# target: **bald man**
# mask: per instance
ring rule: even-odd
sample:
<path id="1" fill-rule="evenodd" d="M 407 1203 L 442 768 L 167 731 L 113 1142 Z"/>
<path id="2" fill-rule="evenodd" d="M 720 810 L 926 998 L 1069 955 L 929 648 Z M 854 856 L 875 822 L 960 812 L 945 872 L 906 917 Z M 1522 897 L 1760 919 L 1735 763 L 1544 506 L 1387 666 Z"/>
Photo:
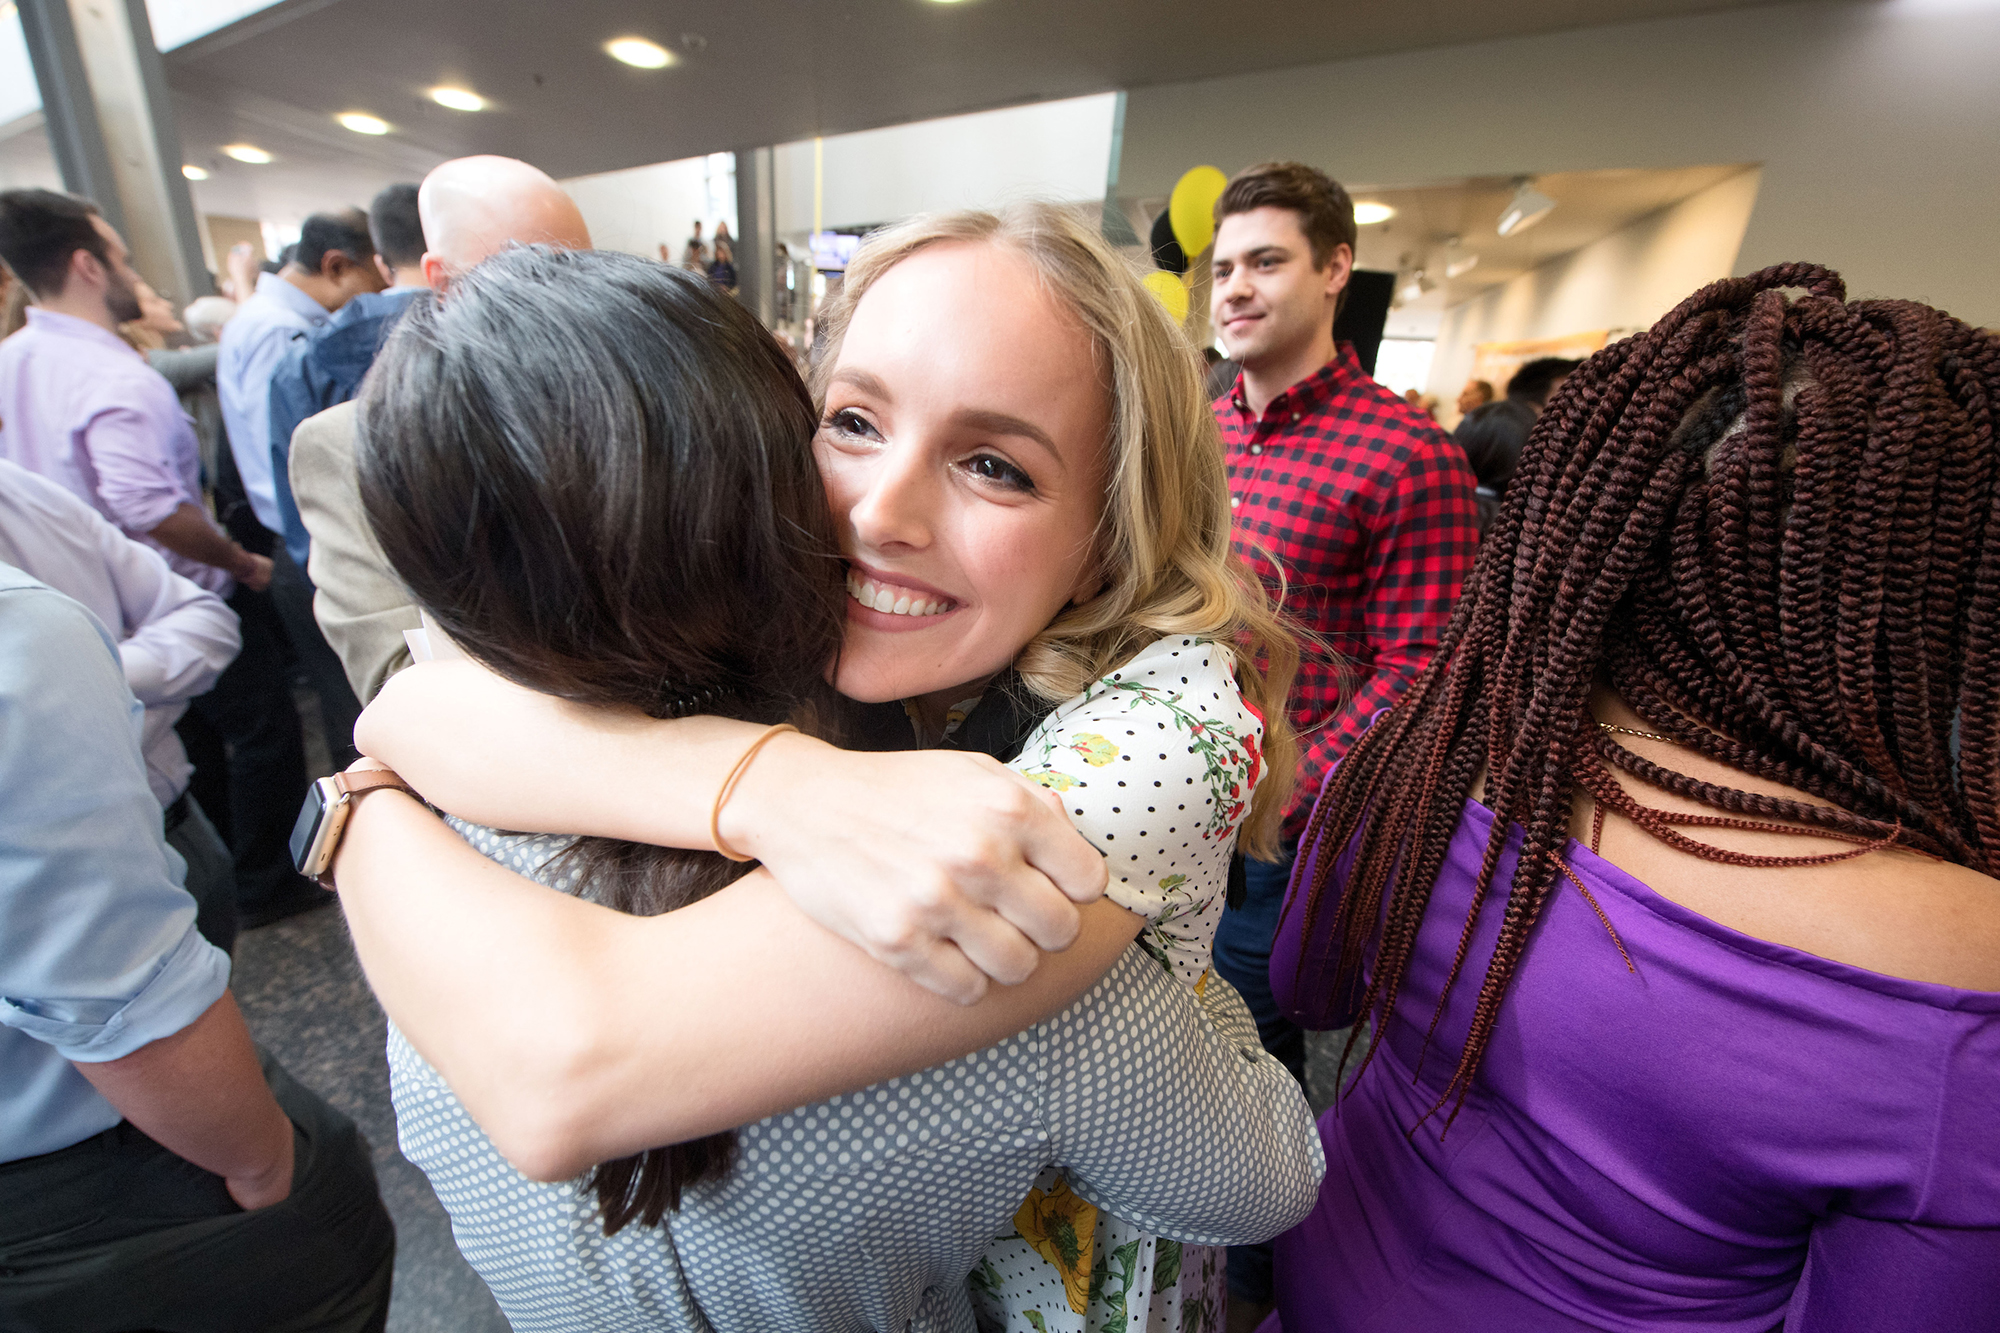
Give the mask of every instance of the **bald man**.
<path id="1" fill-rule="evenodd" d="M 303 421 L 292 437 L 289 475 L 300 516 L 310 536 L 309 576 L 317 589 L 313 611 L 360 701 L 368 703 L 390 675 L 411 663 L 403 631 L 419 627 L 419 614 L 387 563 L 367 523 L 357 487 L 355 405 L 351 400 Z M 445 300 L 452 280 L 489 256 L 516 244 L 546 244 L 569 249 L 591 249 L 589 231 L 576 205 L 549 176 L 524 162 L 496 156 L 476 156 L 443 163 L 421 182 L 417 203 L 427 249 L 420 260 L 424 284 Z"/>

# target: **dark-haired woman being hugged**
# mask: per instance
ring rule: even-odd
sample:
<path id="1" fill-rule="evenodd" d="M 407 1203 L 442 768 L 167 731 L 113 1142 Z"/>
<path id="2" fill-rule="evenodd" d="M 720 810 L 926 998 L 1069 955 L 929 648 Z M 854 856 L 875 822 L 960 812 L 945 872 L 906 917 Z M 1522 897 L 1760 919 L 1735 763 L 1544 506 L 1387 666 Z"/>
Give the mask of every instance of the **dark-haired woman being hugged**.
<path id="1" fill-rule="evenodd" d="M 1541 417 L 1435 664 L 1351 752 L 1315 810 L 1271 968 L 1281 998 L 1302 1023 L 1338 1028 L 1365 1014 L 1379 1034 L 1345 1097 L 1321 1121 L 1330 1169 L 1314 1216 L 1278 1242 L 1279 1302 L 1284 1331 L 1775 1330 L 1803 1333 L 1988 1333 L 2000 1325 L 2000 659 L 2000 338 L 1903 301 L 1846 303 L 1836 274 L 1795 264 L 1716 284 L 1580 368 Z"/>
<path id="2" fill-rule="evenodd" d="M 886 235 L 855 261 L 821 414 L 776 345 L 740 307 L 662 267 L 611 255 L 512 254 L 490 261 L 400 326 L 362 400 L 359 469 L 370 523 L 419 605 L 478 662 L 418 666 L 384 690 L 368 732 L 421 791 L 494 827 L 442 827 L 405 795 L 370 795 L 355 811 L 336 869 L 363 962 L 399 1032 L 390 1049 L 401 1141 L 446 1202 L 460 1243 L 518 1329 L 971 1328 L 975 1299 L 1019 1327 L 1178 1327 L 1219 1316 L 1214 1246 L 1276 1232 L 1310 1208 L 1321 1163 L 1308 1111 L 1206 959 L 1237 835 L 1268 836 L 1285 782 L 1259 783 L 1262 755 L 1289 772 L 1283 723 L 1265 733 L 1292 660 L 1285 635 L 1231 561 L 1219 454 L 1186 342 L 1095 228 L 1053 208 L 921 220 Z M 989 867 L 980 911 L 899 961 L 942 988 L 990 975 L 1007 984 L 969 1007 L 938 998 L 810 920 L 794 899 L 863 921 L 898 896 L 949 900 L 924 841 Z M 953 743 L 967 752 L 858 756 L 792 733 L 847 723 L 870 744 Z M 466 762 L 500 797 L 464 801 Z"/>

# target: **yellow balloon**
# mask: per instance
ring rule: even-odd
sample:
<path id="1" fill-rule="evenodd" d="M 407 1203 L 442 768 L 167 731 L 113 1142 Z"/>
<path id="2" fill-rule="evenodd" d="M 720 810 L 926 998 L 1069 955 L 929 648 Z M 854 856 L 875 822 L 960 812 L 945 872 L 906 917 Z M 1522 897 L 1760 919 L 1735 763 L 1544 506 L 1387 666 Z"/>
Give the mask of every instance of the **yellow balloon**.
<path id="1" fill-rule="evenodd" d="M 1143 280 L 1144 284 L 1160 301 L 1176 324 L 1183 323 L 1187 318 L 1189 306 L 1189 291 L 1180 276 L 1164 270 L 1156 270 L 1147 274 Z"/>
<path id="2" fill-rule="evenodd" d="M 1170 223 L 1174 234 L 1190 264 L 1214 240 L 1214 208 L 1229 181 L 1222 171 L 1212 166 L 1203 165 L 1190 170 L 1183 175 L 1173 189 L 1169 204 Z"/>

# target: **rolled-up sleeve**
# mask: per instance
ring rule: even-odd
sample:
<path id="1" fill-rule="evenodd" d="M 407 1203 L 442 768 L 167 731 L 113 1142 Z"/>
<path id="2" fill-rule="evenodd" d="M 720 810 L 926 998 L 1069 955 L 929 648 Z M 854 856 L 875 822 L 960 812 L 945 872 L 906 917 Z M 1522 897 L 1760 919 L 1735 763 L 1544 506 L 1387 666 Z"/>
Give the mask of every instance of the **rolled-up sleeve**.
<path id="1" fill-rule="evenodd" d="M 195 900 L 182 888 L 183 865 L 164 843 L 159 807 L 148 784 L 135 724 L 139 711 L 109 637 L 87 610 L 8 568 L 0 585 L 0 1024 L 47 1044 L 68 1060 L 112 1061 L 188 1026 L 224 994 L 230 960 L 195 932 Z"/>
<path id="2" fill-rule="evenodd" d="M 130 407 L 109 406 L 92 416 L 81 434 L 98 482 L 97 494 L 115 522 L 130 534 L 150 533 L 182 504 L 191 502 L 183 480 L 169 456 L 160 423 L 146 413 Z"/>

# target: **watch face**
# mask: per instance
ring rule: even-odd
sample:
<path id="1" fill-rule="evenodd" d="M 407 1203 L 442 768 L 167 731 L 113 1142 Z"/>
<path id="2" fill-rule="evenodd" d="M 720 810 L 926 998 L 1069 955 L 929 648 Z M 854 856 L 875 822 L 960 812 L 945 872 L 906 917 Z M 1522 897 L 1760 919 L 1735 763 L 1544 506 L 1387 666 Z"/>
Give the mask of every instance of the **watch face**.
<path id="1" fill-rule="evenodd" d="M 325 873 L 335 847 L 340 823 L 335 814 L 343 809 L 344 799 L 330 777 L 313 782 L 307 793 L 290 838 L 290 848 L 295 866 L 301 874 L 316 878 Z"/>

